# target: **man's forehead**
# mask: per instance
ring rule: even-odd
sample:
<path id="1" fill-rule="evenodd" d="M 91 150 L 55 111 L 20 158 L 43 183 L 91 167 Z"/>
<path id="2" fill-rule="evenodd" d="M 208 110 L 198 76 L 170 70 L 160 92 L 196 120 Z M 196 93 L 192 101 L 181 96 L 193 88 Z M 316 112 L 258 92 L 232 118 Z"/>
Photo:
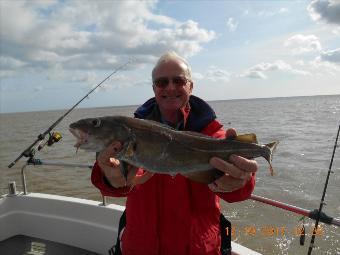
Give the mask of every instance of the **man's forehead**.
<path id="1" fill-rule="evenodd" d="M 158 72 L 175 71 L 186 72 L 188 68 L 186 64 L 183 62 L 179 60 L 168 60 L 168 61 L 160 63 L 156 69 L 155 72 L 155 74 L 160 73 Z"/>

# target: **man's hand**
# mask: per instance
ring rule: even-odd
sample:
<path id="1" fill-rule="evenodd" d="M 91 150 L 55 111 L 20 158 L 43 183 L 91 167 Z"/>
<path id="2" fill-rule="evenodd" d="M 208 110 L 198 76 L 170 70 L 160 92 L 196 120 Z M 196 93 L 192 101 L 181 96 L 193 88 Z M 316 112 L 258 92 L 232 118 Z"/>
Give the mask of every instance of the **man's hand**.
<path id="1" fill-rule="evenodd" d="M 225 173 L 224 175 L 209 185 L 210 189 L 215 192 L 230 192 L 241 188 L 250 180 L 252 175 L 258 170 L 258 163 L 254 160 L 250 160 L 240 156 L 236 155 L 230 155 L 228 162 L 216 157 L 211 158 L 209 163 L 214 167 L 219 170 Z M 235 129 L 228 129 L 226 133 L 226 137 L 236 137 L 236 133 Z"/>
<path id="2" fill-rule="evenodd" d="M 129 186 L 133 186 L 139 184 L 145 183 L 149 179 L 152 177 L 153 173 L 149 172 L 145 172 L 144 174 L 140 175 L 136 175 L 138 168 L 132 165 L 128 165 L 128 175 L 126 181 L 122 174 L 120 168 L 120 161 L 115 158 L 116 154 L 121 150 L 122 146 L 120 142 L 114 142 L 109 145 L 106 149 L 99 153 L 97 159 L 98 164 L 107 179 L 113 187 L 118 188 Z"/>

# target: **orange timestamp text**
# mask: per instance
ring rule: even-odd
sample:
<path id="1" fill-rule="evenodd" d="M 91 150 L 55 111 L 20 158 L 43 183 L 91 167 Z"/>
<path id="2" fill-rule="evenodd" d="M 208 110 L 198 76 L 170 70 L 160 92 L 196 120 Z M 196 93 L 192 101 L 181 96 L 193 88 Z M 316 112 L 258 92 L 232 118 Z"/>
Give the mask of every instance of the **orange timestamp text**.
<path id="1" fill-rule="evenodd" d="M 268 225 L 260 227 L 258 227 L 254 225 L 248 225 L 244 227 L 228 227 L 225 229 L 227 236 L 232 235 L 230 236 L 235 237 L 237 235 L 255 236 L 268 237 L 283 237 L 289 235 L 297 236 L 301 236 L 304 232 L 307 235 L 312 235 L 314 232 L 314 235 L 319 236 L 320 236 L 324 235 L 325 231 L 323 227 L 322 226 L 318 226 L 318 228 L 305 229 L 301 226 L 302 227 L 294 227 L 288 228 L 284 226 L 278 226 Z"/>

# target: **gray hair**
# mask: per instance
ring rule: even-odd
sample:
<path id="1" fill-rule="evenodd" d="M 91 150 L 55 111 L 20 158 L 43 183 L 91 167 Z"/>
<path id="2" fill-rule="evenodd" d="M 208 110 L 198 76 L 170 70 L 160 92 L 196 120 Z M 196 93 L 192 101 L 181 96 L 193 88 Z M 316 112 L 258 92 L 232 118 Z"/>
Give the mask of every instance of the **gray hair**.
<path id="1" fill-rule="evenodd" d="M 181 62 L 185 64 L 187 68 L 186 73 L 187 78 L 191 80 L 192 77 L 191 68 L 187 61 L 182 57 L 181 57 L 176 53 L 174 51 L 170 51 L 168 52 L 167 52 L 160 57 L 152 71 L 152 79 L 154 79 L 154 74 L 156 70 L 161 64 L 166 63 L 172 61 L 177 61 Z"/>

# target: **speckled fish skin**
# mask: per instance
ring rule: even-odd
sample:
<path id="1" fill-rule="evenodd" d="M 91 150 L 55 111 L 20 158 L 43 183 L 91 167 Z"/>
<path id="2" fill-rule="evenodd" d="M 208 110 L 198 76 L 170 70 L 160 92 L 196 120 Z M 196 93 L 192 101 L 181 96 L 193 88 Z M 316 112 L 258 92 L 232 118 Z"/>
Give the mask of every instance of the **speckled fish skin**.
<path id="1" fill-rule="evenodd" d="M 75 146 L 85 150 L 98 152 L 103 150 L 114 141 L 118 141 L 123 144 L 123 148 L 116 156 L 117 159 L 132 165 L 146 169 L 151 172 L 167 174 L 173 175 L 179 173 L 187 177 L 192 180 L 202 183 L 210 183 L 224 174 L 214 168 L 209 164 L 209 160 L 215 156 L 227 160 L 231 154 L 235 154 L 250 159 L 260 157 L 264 157 L 271 166 L 272 153 L 278 142 L 274 142 L 267 145 L 259 145 L 259 144 L 227 139 L 217 139 L 187 131 L 179 131 L 157 122 L 148 120 L 144 120 L 123 116 L 108 116 L 104 117 L 83 119 L 73 123 L 70 126 L 70 131 L 79 139 Z"/>

